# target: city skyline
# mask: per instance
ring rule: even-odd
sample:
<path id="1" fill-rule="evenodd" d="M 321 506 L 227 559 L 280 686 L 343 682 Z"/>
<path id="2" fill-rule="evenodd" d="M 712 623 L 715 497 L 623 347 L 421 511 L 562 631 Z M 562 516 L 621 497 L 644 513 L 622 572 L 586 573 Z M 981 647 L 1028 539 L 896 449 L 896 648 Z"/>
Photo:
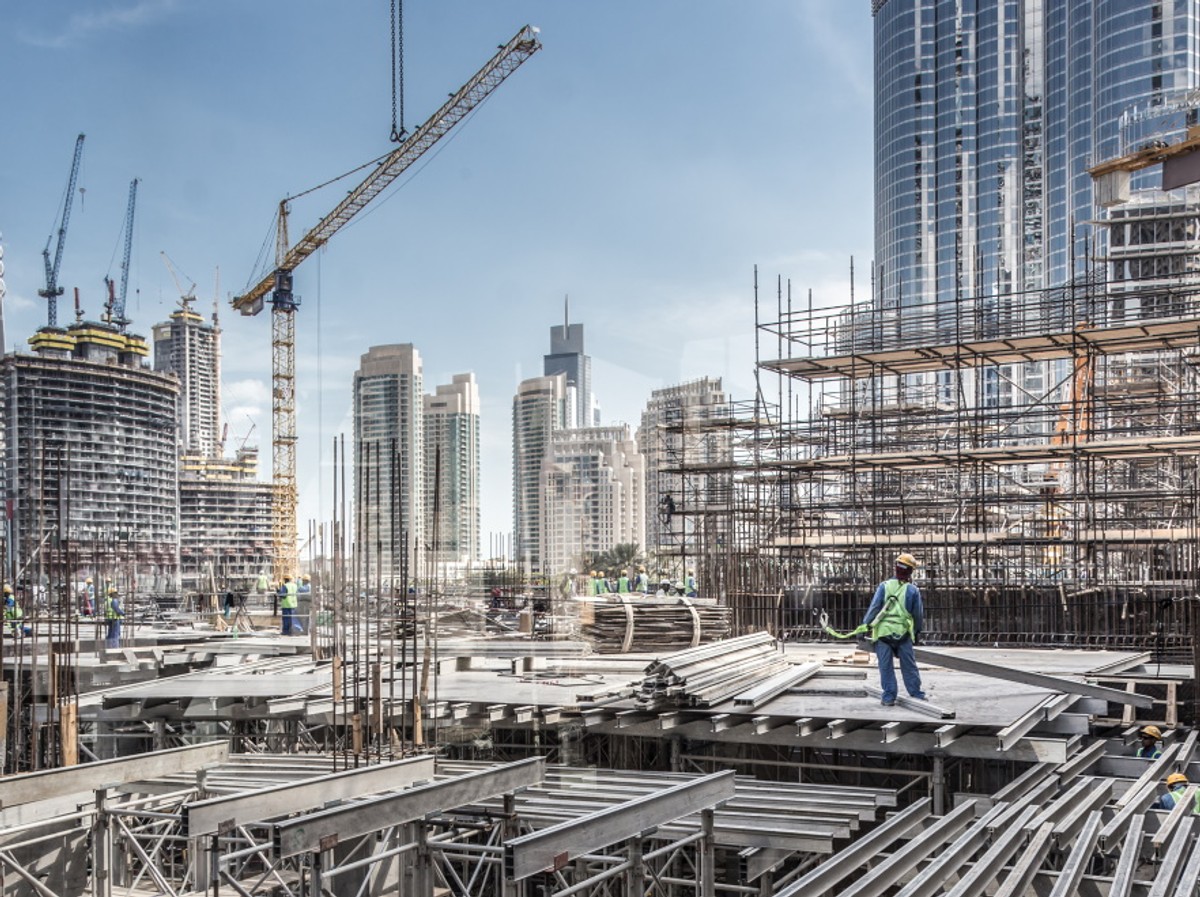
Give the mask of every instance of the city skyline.
<path id="1" fill-rule="evenodd" d="M 560 320 L 563 295 L 570 295 L 572 320 L 584 321 L 605 422 L 635 423 L 651 390 L 706 375 L 720 376 L 733 396 L 754 394 L 754 265 L 772 306 L 775 275 L 790 276 L 828 305 L 845 299 L 851 257 L 870 257 L 870 16 L 867 7 L 813 0 L 732 10 L 724 2 L 663 2 L 640 9 L 634 24 L 622 9 L 540 1 L 499 5 L 475 1 L 406 8 L 408 128 L 416 127 L 526 21 L 541 28 L 544 49 L 515 73 L 430 161 L 297 271 L 297 406 L 300 521 L 331 518 L 334 438 L 351 432 L 349 380 L 369 344 L 413 342 L 424 350 L 430 383 L 473 369 L 481 394 L 482 538 L 511 529 L 511 399 L 518 382 L 540 372 L 547 327 Z M 140 179 L 127 312 L 134 332 L 148 333 L 195 281 L 196 311 L 208 317 L 217 294 L 225 372 L 221 395 L 231 445 L 256 444 L 266 467 L 270 457 L 270 325 L 265 316 L 241 318 L 227 300 L 246 285 L 279 201 L 388 150 L 387 8 L 339 11 L 317 3 L 208 4 L 132 0 L 86 14 L 30 6 L 11 9 L 0 42 L 0 77 L 26 87 L 5 97 L 2 114 L 15 139 L 0 146 L 0 226 L 5 254 L 7 350 L 45 323 L 41 253 L 61 202 L 75 136 L 88 134 L 59 283 L 79 287 L 86 317 L 97 318 L 132 176 Z M 322 76 L 300 75 L 306 98 L 298 104 L 261 48 L 275 44 L 320 48 L 331 64 Z M 291 223 L 294 238 L 326 211 L 332 200 L 319 194 L 294 201 Z M 844 148 L 834 156 L 814 133 L 836 134 Z M 158 252 L 168 252 L 183 281 L 177 289 Z M 696 80 L 720 58 L 722 76 Z"/>

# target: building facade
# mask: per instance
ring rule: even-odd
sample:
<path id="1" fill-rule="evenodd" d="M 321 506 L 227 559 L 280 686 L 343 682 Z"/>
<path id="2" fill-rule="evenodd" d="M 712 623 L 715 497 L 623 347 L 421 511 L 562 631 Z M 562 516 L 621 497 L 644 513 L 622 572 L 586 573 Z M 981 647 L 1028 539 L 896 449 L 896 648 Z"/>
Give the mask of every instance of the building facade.
<path id="1" fill-rule="evenodd" d="M 423 370 L 420 354 L 411 343 L 373 346 L 362 357 L 353 381 L 355 533 L 356 552 L 363 570 L 373 582 L 377 576 L 386 583 L 409 583 L 420 573 L 417 564 L 424 543 L 425 473 L 425 441 L 423 423 Z"/>
<path id="2" fill-rule="evenodd" d="M 480 551 L 480 401 L 478 387 L 473 373 L 453 375 L 451 384 L 439 384 L 433 394 L 424 395 L 423 413 L 425 470 L 426 528 L 438 561 L 465 569 L 478 562 Z"/>
<path id="3" fill-rule="evenodd" d="M 178 386 L 175 377 L 150 370 L 144 361 L 149 352 L 145 339 L 103 325 L 84 322 L 68 329 L 45 328 L 30 339 L 34 355 L 10 354 L 0 360 L 4 440 L 4 492 L 11 509 L 7 538 L 9 556 L 30 565 L 18 585 L 44 583 L 48 575 L 98 574 L 138 594 L 173 592 L 178 587 L 179 555 L 178 468 L 176 446 Z"/>
<path id="4" fill-rule="evenodd" d="M 179 442 L 181 455 L 215 457 L 221 455 L 220 386 L 220 331 L 214 319 L 211 324 L 190 308 L 190 302 L 186 301 L 166 321 L 153 327 L 154 370 L 175 375 L 180 382 L 179 405 Z"/>
<path id="5" fill-rule="evenodd" d="M 554 575 L 587 569 L 594 558 L 620 544 L 644 546 L 645 480 L 644 462 L 627 425 L 605 427 L 561 429 L 551 433 L 541 469 L 542 521 L 540 558 L 543 572 Z"/>
<path id="6" fill-rule="evenodd" d="M 720 427 L 720 419 L 730 414 L 720 378 L 708 377 L 653 391 L 642 414 L 636 437 L 639 451 L 644 460 L 646 486 L 644 508 L 645 550 L 661 560 L 660 567 L 673 558 L 695 559 L 702 526 L 695 515 L 700 509 L 720 500 L 719 485 L 727 479 L 724 473 L 700 474 L 689 472 L 700 464 L 723 468 L 732 462 L 731 431 Z"/>
<path id="7" fill-rule="evenodd" d="M 542 571 L 542 537 L 543 523 L 542 466 L 552 434 L 565 426 L 569 414 L 567 381 L 564 372 L 530 379 L 520 383 L 513 401 L 513 462 L 514 560 L 525 571 Z"/>
<path id="8" fill-rule="evenodd" d="M 1123 118 L 1137 106 L 1158 105 L 1200 86 L 1200 8 L 1188 0 L 873 0 L 874 27 L 876 300 L 885 311 L 931 302 L 932 297 L 971 297 L 982 303 L 979 315 L 1003 317 L 1024 292 L 1060 286 L 1083 274 L 1103 234 L 1094 227 L 1094 189 L 1087 167 L 1123 152 Z M 884 328 L 899 332 L 899 318 L 883 321 Z M 1135 176 L 1135 186 L 1149 184 L 1154 174 Z M 947 312 L 938 323 L 947 329 L 954 321 Z"/>

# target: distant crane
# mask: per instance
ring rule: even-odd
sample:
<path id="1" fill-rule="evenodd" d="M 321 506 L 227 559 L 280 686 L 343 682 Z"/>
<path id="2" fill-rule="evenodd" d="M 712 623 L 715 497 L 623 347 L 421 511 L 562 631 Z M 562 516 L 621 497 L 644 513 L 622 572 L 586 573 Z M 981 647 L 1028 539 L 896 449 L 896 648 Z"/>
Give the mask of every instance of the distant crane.
<path id="1" fill-rule="evenodd" d="M 64 203 L 59 222 L 53 264 L 50 258 L 50 242 L 55 238 L 53 233 L 49 239 L 43 253 L 46 280 L 44 289 L 38 291 L 38 295 L 47 299 L 48 319 L 48 326 L 57 328 L 57 298 L 63 294 L 63 288 L 58 285 L 58 279 L 66 236 L 80 165 L 82 151 L 85 135 L 81 133 L 77 138 Z"/>
<path id="2" fill-rule="evenodd" d="M 196 300 L 195 289 L 197 284 L 193 281 L 190 282 L 190 286 L 186 291 L 183 286 L 180 273 L 165 251 L 159 251 L 163 261 L 175 284 L 180 297 L 181 306 L 186 310 L 190 308 L 190 304 Z"/>
<path id="3" fill-rule="evenodd" d="M 319 248 L 491 94 L 518 67 L 541 48 L 536 28 L 526 25 L 425 123 L 380 161 L 358 186 L 290 249 L 286 222 L 290 199 L 281 201 L 277 219 L 276 268 L 231 304 L 244 315 L 255 315 L 262 311 L 266 294 L 271 293 L 272 315 L 272 459 L 275 488 L 273 512 L 276 580 L 297 573 L 297 546 L 296 514 L 295 335 L 293 314 L 300 305 L 300 298 L 293 293 L 293 272 L 300 263 Z"/>
<path id="4" fill-rule="evenodd" d="M 130 184 L 123 234 L 125 238 L 123 259 L 121 265 L 121 282 L 119 294 L 115 292 L 113 280 L 106 276 L 105 280 L 108 296 L 105 313 L 103 317 L 105 322 L 114 325 L 123 331 L 130 322 L 125 316 L 126 301 L 131 255 L 138 179 L 134 178 Z"/>

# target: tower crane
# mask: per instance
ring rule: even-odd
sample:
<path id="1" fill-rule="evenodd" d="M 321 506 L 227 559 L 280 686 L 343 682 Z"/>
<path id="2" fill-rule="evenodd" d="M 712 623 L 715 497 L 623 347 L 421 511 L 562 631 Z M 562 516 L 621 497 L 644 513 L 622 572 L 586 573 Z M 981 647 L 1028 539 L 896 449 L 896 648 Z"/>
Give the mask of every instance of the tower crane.
<path id="1" fill-rule="evenodd" d="M 85 135 L 81 133 L 77 138 L 63 207 L 58 228 L 53 264 L 50 258 L 50 243 L 54 235 L 49 238 L 43 252 L 46 279 L 45 288 L 38 291 L 38 295 L 47 299 L 48 317 L 48 326 L 57 327 L 57 299 L 64 291 L 58 284 L 58 279 L 65 241 L 80 165 L 82 151 Z"/>
<path id="2" fill-rule="evenodd" d="M 289 199 L 280 202 L 276 238 L 276 268 L 231 303 L 243 316 L 261 313 L 268 292 L 272 308 L 272 459 L 275 488 L 273 514 L 276 579 L 297 573 L 296 525 L 297 490 L 296 479 L 295 373 L 294 368 L 295 346 L 294 314 L 301 302 L 293 292 L 293 272 L 300 263 L 317 250 L 493 92 L 518 67 L 541 48 L 537 28 L 526 25 L 418 129 L 381 160 L 359 185 L 290 248 L 287 227 Z"/>
<path id="3" fill-rule="evenodd" d="M 190 304 L 196 300 L 195 290 L 196 286 L 195 282 L 190 282 L 190 287 L 185 291 L 180 273 L 164 250 L 159 252 L 176 286 L 180 299 L 181 305 L 185 310 L 190 308 Z"/>
<path id="4" fill-rule="evenodd" d="M 134 178 L 130 183 L 126 214 L 124 224 L 124 251 L 121 266 L 121 282 L 119 295 L 115 291 L 114 283 L 111 278 L 105 277 L 105 282 L 108 294 L 104 319 L 106 323 L 113 324 L 123 331 L 129 322 L 125 315 L 125 311 L 131 254 L 138 179 Z"/>

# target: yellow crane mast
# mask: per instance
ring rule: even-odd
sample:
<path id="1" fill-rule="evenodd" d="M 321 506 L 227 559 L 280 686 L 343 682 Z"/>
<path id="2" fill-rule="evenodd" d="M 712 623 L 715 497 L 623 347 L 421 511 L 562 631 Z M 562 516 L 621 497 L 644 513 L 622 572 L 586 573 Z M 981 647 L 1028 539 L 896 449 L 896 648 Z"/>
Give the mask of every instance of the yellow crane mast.
<path id="1" fill-rule="evenodd" d="M 541 48 L 537 28 L 526 25 L 416 131 L 379 162 L 367 177 L 294 245 L 289 247 L 287 220 L 289 199 L 281 202 L 278 216 L 275 270 L 231 302 L 234 308 L 246 316 L 260 313 L 269 292 L 272 309 L 272 454 L 274 483 L 273 532 L 276 581 L 297 573 L 295 374 L 295 333 L 294 314 L 301 301 L 292 291 L 293 271 L 302 261 L 318 249 L 494 91 L 515 70 Z"/>

